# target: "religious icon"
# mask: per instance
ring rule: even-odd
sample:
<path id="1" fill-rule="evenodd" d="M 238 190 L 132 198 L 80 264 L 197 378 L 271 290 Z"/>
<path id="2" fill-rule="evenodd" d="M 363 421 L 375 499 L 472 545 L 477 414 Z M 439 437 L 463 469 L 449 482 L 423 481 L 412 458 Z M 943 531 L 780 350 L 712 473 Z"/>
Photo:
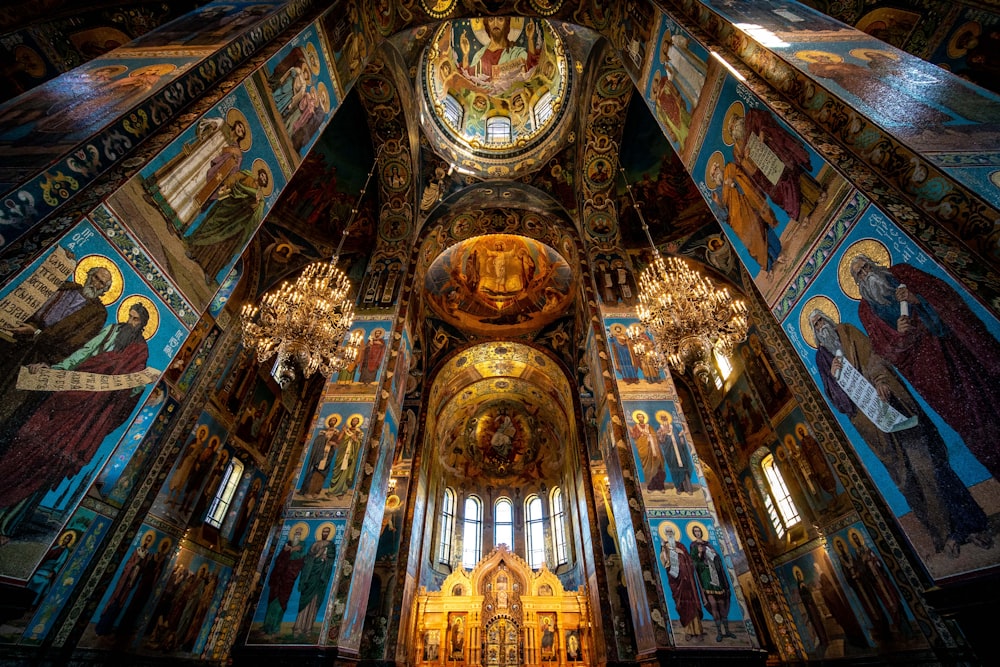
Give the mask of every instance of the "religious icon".
<path id="1" fill-rule="evenodd" d="M 34 362 L 20 370 L 17 389 L 41 393 L 32 402 L 34 409 L 26 410 L 17 430 L 6 431 L 3 435 L 7 448 L 0 462 L 0 470 L 8 481 L 0 492 L 0 544 L 4 544 L 28 522 L 48 491 L 56 488 L 66 479 L 74 478 L 94 457 L 106 437 L 130 417 L 143 396 L 143 387 L 160 375 L 146 366 L 149 353 L 147 340 L 154 335 L 159 325 L 159 310 L 152 300 L 142 295 L 131 295 L 120 301 L 115 322 L 104 327 L 78 349 L 56 363 Z M 70 443 L 72 451 L 52 447 L 51 442 Z M 100 391 L 97 384 L 102 379 L 94 376 L 103 376 L 111 390 Z M 32 476 L 21 474 L 26 465 L 36 471 Z"/>

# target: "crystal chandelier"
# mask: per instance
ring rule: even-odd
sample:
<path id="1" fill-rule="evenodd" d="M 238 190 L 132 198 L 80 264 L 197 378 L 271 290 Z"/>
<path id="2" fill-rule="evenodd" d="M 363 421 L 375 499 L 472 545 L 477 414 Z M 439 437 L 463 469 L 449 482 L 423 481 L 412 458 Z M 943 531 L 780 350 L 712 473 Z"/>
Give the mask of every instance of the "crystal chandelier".
<path id="1" fill-rule="evenodd" d="M 642 326 L 634 325 L 626 331 L 636 354 L 662 370 L 669 364 L 680 374 L 690 367 L 696 377 L 707 383 L 710 376 L 709 366 L 714 350 L 730 357 L 736 345 L 745 338 L 749 324 L 745 302 L 731 295 L 726 287 L 717 286 L 712 280 L 692 269 L 685 260 L 674 256 L 663 258 L 653 242 L 646 222 L 626 178 L 625 185 L 652 250 L 653 259 L 639 277 L 637 314 Z"/>
<path id="2" fill-rule="evenodd" d="M 340 253 L 357 214 L 378 161 L 376 154 L 375 163 L 369 172 L 348 220 L 338 246 L 331 259 L 308 264 L 294 281 L 285 281 L 276 289 L 265 294 L 257 305 L 247 303 L 241 311 L 242 343 L 248 349 L 256 351 L 258 362 L 262 363 L 277 354 L 277 378 L 282 387 L 293 381 L 300 370 L 305 378 L 318 372 L 325 377 L 350 364 L 357 356 L 362 340 L 361 331 L 348 335 L 354 319 L 354 304 L 350 297 L 352 285 L 349 279 L 337 266 Z"/>

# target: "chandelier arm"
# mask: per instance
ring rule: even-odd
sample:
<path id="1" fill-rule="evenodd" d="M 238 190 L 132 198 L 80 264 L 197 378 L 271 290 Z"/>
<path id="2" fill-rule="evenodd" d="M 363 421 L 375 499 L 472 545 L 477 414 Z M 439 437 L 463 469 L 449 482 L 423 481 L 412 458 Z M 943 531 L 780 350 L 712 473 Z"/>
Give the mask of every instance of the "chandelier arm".
<path id="1" fill-rule="evenodd" d="M 260 364 L 276 355 L 277 378 L 282 387 L 294 380 L 298 371 L 307 378 L 317 371 L 325 377 L 353 362 L 364 337 L 349 333 L 354 319 L 354 303 L 348 299 L 352 289 L 351 281 L 336 265 L 346 239 L 354 222 L 385 145 L 379 148 L 356 202 L 352 209 L 335 252 L 329 261 L 314 262 L 306 266 L 294 282 L 287 281 L 277 288 L 263 295 L 258 305 L 244 304 L 241 314 L 241 332 L 244 346 L 255 351 Z"/>
<path id="2" fill-rule="evenodd" d="M 728 288 L 718 286 L 712 279 L 693 270 L 684 259 L 672 255 L 665 258 L 658 251 L 624 168 L 619 167 L 628 194 L 653 253 L 652 260 L 639 277 L 637 315 L 645 332 L 635 325 L 626 329 L 630 347 L 638 358 L 660 370 L 670 365 L 680 374 L 690 367 L 695 375 L 704 382 L 708 382 L 710 357 L 716 348 L 728 356 L 738 342 L 745 338 L 748 326 L 745 303 L 729 294 Z"/>

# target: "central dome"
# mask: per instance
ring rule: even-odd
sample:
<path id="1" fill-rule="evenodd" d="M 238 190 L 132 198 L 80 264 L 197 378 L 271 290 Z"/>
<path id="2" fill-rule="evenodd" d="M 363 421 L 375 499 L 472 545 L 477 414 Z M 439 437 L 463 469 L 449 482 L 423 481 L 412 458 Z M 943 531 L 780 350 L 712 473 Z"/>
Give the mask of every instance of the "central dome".
<path id="1" fill-rule="evenodd" d="M 504 176 L 524 165 L 524 158 L 550 136 L 563 117 L 571 75 L 563 42 L 547 21 L 520 17 L 489 17 L 446 22 L 440 26 L 425 51 L 422 63 L 424 122 L 426 130 L 454 148 L 451 162 L 493 175 Z M 504 164 L 506 168 L 490 169 L 495 164 Z"/>

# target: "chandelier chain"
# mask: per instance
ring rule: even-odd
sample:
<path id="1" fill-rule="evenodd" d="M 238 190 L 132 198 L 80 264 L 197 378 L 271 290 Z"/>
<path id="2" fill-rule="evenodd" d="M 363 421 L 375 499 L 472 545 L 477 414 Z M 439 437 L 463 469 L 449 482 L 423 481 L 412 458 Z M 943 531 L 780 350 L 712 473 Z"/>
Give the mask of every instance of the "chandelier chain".
<path id="1" fill-rule="evenodd" d="M 663 257 L 653 241 L 649 228 L 623 168 L 619 168 L 629 196 L 651 248 L 652 260 L 639 276 L 637 315 L 641 323 L 628 328 L 627 333 L 635 353 L 660 369 L 671 366 L 682 374 L 689 365 L 696 375 L 706 382 L 709 374 L 708 363 L 714 350 L 730 357 L 737 344 L 745 338 L 749 323 L 745 302 L 731 295 L 728 288 L 716 285 L 714 281 L 693 269 L 686 260 L 676 256 Z"/>
<path id="2" fill-rule="evenodd" d="M 258 305 L 246 303 L 241 312 L 241 333 L 244 346 L 256 351 L 258 362 L 263 363 L 277 354 L 278 379 L 283 385 L 293 380 L 299 370 L 307 378 L 317 372 L 326 377 L 350 364 L 357 358 L 364 337 L 359 330 L 348 335 L 354 320 L 354 302 L 349 298 L 353 288 L 350 279 L 336 266 L 346 239 L 358 213 L 382 151 L 380 147 L 343 230 L 340 240 L 331 259 L 308 264 L 294 281 L 285 281 L 277 288 L 263 295 Z"/>

